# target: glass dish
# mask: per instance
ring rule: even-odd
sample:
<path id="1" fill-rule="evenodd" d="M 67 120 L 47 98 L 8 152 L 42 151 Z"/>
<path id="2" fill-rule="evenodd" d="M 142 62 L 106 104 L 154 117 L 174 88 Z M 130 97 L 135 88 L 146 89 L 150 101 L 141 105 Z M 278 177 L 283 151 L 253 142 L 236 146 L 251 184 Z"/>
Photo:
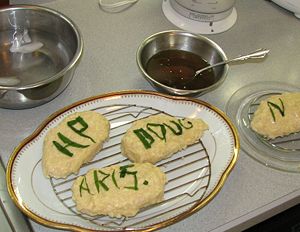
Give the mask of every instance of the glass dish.
<path id="1" fill-rule="evenodd" d="M 226 113 L 234 122 L 238 130 L 241 143 L 241 148 L 250 156 L 266 166 L 284 171 L 295 172 L 300 172 L 300 133 L 291 134 L 291 135 L 271 140 L 268 140 L 262 136 L 256 133 L 250 128 L 250 124 L 253 114 L 261 101 L 275 94 L 279 94 L 285 92 L 299 92 L 300 89 L 288 84 L 277 82 L 261 82 L 248 85 L 236 91 L 229 100 L 226 106 Z"/>

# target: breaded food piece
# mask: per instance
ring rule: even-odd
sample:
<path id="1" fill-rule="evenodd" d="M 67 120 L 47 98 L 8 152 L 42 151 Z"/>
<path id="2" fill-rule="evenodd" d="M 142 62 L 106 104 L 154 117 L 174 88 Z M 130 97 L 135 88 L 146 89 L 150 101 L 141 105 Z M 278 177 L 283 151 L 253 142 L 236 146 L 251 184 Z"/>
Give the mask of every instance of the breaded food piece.
<path id="1" fill-rule="evenodd" d="M 141 164 L 131 164 L 124 166 L 114 165 L 98 169 L 89 170 L 86 175 L 78 177 L 73 184 L 72 189 L 72 197 L 76 205 L 76 209 L 81 212 L 92 216 L 99 215 L 107 215 L 111 217 L 131 217 L 136 215 L 140 209 L 162 201 L 164 193 L 164 188 L 166 181 L 166 175 L 157 167 L 149 163 L 145 163 Z"/>
<path id="2" fill-rule="evenodd" d="M 101 150 L 104 141 L 108 139 L 110 127 L 110 123 L 102 114 L 91 111 L 84 111 L 75 113 L 67 117 L 55 127 L 50 130 L 45 137 L 43 146 L 42 167 L 45 177 L 64 178 L 73 173 L 77 173 L 82 165 L 83 164 L 88 162 L 93 159 L 97 152 Z"/>
<path id="3" fill-rule="evenodd" d="M 164 159 L 194 143 L 202 137 L 204 131 L 208 129 L 208 125 L 201 119 L 179 119 L 162 113 L 160 114 L 151 116 L 134 122 L 123 137 L 121 143 L 122 154 L 130 159 L 131 161 L 139 163 L 144 162 L 148 162 L 154 164 L 159 161 Z"/>
<path id="4" fill-rule="evenodd" d="M 260 102 L 260 104 L 255 112 L 252 120 L 250 125 L 253 130 L 258 133 L 269 139 L 273 139 L 277 137 L 287 136 L 292 133 L 299 132 L 300 130 L 300 92 L 294 92 L 292 93 L 285 93 L 278 95 L 274 95 Z"/>

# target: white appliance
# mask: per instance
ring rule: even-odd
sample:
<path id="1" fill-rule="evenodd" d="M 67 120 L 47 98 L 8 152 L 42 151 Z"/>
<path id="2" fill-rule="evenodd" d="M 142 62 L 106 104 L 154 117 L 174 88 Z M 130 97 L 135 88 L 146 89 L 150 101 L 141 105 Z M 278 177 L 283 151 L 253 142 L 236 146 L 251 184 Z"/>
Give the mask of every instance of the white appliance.
<path id="1" fill-rule="evenodd" d="M 294 13 L 294 15 L 298 18 L 300 18 L 300 0 L 272 0 L 273 2 L 286 9 Z"/>
<path id="2" fill-rule="evenodd" d="M 236 10 L 234 6 L 236 0 L 163 0 L 162 7 L 164 13 L 167 19 L 175 25 L 180 28 L 194 33 L 205 34 L 214 34 L 223 32 L 231 28 L 235 23 L 237 19 L 237 14 Z"/>

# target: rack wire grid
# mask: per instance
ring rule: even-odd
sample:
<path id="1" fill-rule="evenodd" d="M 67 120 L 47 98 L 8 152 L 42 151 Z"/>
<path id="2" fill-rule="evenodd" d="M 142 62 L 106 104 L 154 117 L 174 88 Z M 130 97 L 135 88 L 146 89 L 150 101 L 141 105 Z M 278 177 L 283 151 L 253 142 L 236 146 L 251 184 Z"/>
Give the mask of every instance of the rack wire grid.
<path id="1" fill-rule="evenodd" d="M 205 147 L 201 140 L 194 144 L 168 158 L 155 164 L 163 170 L 167 177 L 167 182 L 164 193 L 164 201 L 149 207 L 141 209 L 139 213 L 134 217 L 126 218 L 113 218 L 103 215 L 96 216 L 92 217 L 81 213 L 76 210 L 76 206 L 72 199 L 72 194 L 71 187 L 74 181 L 79 175 L 83 175 L 89 170 L 93 168 L 100 168 L 117 164 L 122 166 L 131 162 L 121 154 L 120 145 L 121 139 L 133 122 L 155 114 L 165 113 L 152 107 L 146 107 L 127 104 L 129 105 L 120 104 L 122 105 L 110 105 L 92 109 L 104 115 L 110 121 L 111 127 L 109 140 L 104 144 L 103 148 L 95 157 L 91 162 L 84 164 L 77 175 L 72 175 L 65 179 L 57 179 L 51 178 L 51 185 L 59 200 L 74 214 L 92 223 L 110 230 L 122 230 L 126 228 L 136 229 L 155 224 L 162 220 L 173 217 L 185 211 L 187 207 L 192 207 L 202 201 L 210 182 L 211 168 L 209 156 Z"/>

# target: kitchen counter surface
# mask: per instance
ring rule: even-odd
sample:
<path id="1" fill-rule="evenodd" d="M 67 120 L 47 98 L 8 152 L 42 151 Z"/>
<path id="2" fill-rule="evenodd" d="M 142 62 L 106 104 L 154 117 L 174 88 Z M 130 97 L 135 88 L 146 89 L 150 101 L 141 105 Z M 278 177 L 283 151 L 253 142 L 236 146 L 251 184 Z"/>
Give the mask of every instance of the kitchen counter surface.
<path id="1" fill-rule="evenodd" d="M 6 165 L 13 150 L 21 141 L 32 133 L 44 119 L 57 110 L 76 101 L 95 95 L 115 91 L 133 89 L 154 90 L 150 84 L 144 80 L 137 67 L 135 56 L 138 45 L 149 35 L 163 30 L 178 29 L 165 18 L 162 11 L 162 0 L 141 0 L 126 10 L 119 13 L 107 13 L 100 9 L 97 1 L 66 0 L 46 1 L 43 5 L 57 10 L 69 17 L 77 24 L 81 31 L 84 41 L 84 54 L 71 82 L 67 89 L 59 96 L 47 104 L 31 109 L 19 110 L 0 109 L 0 136 L 1 158 Z M 232 94 L 243 86 L 261 81 L 276 81 L 294 85 L 300 87 L 300 29 L 300 21 L 290 12 L 269 1 L 253 0 L 237 0 L 236 7 L 238 19 L 235 25 L 229 30 L 223 33 L 206 36 L 219 44 L 224 50 L 228 57 L 233 57 L 239 54 L 243 54 L 261 47 L 270 49 L 270 55 L 262 62 L 251 62 L 240 65 L 231 65 L 227 79 L 219 88 L 198 98 L 218 107 L 224 111 L 227 103 Z M 241 150 L 238 161 L 221 190 L 211 202 L 195 214 L 175 224 L 161 230 L 166 232 L 199 231 L 240 231 L 266 219 L 300 202 L 300 173 L 289 173 L 269 168 L 257 162 Z M 32 227 L 34 231 L 47 232 L 57 231 L 38 224 L 30 220 Z M 26 3 L 30 2 L 41 4 L 42 1 L 10 1 L 14 3 Z"/>

